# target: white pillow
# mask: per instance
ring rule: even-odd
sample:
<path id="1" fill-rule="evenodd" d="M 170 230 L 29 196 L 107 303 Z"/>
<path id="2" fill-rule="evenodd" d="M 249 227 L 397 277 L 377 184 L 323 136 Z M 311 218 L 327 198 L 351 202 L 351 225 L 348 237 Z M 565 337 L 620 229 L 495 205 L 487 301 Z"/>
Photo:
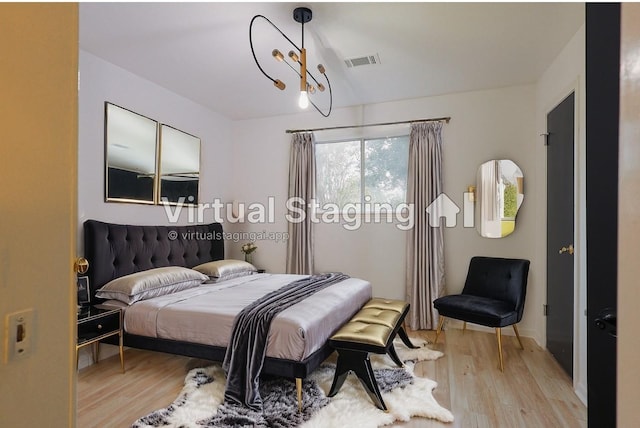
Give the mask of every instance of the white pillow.
<path id="1" fill-rule="evenodd" d="M 217 282 L 248 275 L 254 274 L 257 270 L 252 264 L 244 261 L 231 259 L 226 259 L 206 263 L 196 266 L 193 269 L 206 275 L 210 278 L 210 282 Z"/>
<path id="2" fill-rule="evenodd" d="M 107 299 L 115 299 L 121 301 L 130 305 L 134 302 L 172 293 L 182 290 L 198 286 L 209 279 L 206 275 L 191 269 L 175 266 L 170 266 L 143 271 L 124 276 L 113 280 L 101 287 L 96 293 L 96 297 Z"/>

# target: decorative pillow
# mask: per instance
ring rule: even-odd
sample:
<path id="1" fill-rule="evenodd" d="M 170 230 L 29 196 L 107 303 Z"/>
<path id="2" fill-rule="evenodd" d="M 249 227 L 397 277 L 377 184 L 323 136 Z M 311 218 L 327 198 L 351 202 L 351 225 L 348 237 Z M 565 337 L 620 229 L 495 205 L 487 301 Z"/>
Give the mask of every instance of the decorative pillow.
<path id="1" fill-rule="evenodd" d="M 225 259 L 206 263 L 196 266 L 193 269 L 206 275 L 210 278 L 210 282 L 217 282 L 230 279 L 253 274 L 258 270 L 251 264 L 245 261 L 230 259 Z"/>
<path id="2" fill-rule="evenodd" d="M 136 301 L 143 300 L 176 292 L 182 290 L 198 286 L 209 279 L 206 275 L 188 268 L 174 266 L 147 270 L 124 276 L 111 281 L 96 291 L 96 296 L 100 298 L 119 300 L 130 305 Z"/>

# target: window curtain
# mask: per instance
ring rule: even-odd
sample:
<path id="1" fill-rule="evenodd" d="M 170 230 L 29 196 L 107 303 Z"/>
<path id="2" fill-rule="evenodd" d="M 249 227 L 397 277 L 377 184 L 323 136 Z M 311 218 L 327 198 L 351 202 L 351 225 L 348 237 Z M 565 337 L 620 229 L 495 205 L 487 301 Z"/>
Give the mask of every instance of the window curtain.
<path id="1" fill-rule="evenodd" d="M 311 209 L 308 204 L 315 197 L 316 177 L 315 150 L 315 136 L 311 133 L 297 133 L 292 135 L 292 143 L 290 155 L 289 174 L 289 185 L 288 198 L 301 198 L 304 202 L 304 206 L 297 204 L 293 205 L 303 210 L 305 214 L 304 219 L 299 222 L 289 221 L 288 226 L 289 237 L 287 247 L 286 273 L 295 274 L 312 274 L 314 269 L 314 257 L 313 224 L 311 220 Z M 295 213 L 288 213 L 295 219 L 303 217 Z"/>
<path id="2" fill-rule="evenodd" d="M 407 262 L 406 289 L 407 299 L 411 306 L 407 319 L 410 329 L 432 329 L 437 326 L 438 316 L 431 302 L 441 295 L 444 288 L 444 256 L 443 231 L 441 227 L 430 227 L 427 208 L 443 192 L 442 165 L 442 122 L 424 122 L 412 124 L 410 135 L 407 192 L 407 202 L 413 205 L 415 220 L 414 227 L 409 232 L 407 243 Z"/>

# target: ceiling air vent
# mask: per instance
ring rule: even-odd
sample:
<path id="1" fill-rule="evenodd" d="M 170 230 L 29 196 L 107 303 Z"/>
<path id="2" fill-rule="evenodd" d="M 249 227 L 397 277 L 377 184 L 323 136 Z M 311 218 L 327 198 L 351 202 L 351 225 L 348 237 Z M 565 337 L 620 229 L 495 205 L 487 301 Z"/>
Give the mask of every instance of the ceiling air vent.
<path id="1" fill-rule="evenodd" d="M 370 55 L 361 57 L 357 57 L 348 59 L 345 59 L 345 63 L 348 68 L 367 65 L 373 65 L 380 64 L 380 59 L 378 54 L 373 54 L 375 55 Z"/>

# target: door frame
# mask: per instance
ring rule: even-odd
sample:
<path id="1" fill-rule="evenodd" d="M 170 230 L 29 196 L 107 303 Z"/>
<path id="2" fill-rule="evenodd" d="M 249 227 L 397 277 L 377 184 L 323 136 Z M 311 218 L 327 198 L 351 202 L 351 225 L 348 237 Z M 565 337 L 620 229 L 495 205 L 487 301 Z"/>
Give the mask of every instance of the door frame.
<path id="1" fill-rule="evenodd" d="M 619 193 L 618 209 L 619 217 L 618 230 L 625 230 L 624 234 L 618 233 L 618 285 L 617 289 L 618 311 L 618 334 L 620 339 L 617 343 L 617 372 L 616 387 L 617 401 L 616 405 L 617 423 L 621 426 L 637 426 L 639 419 L 637 409 L 638 398 L 640 394 L 637 389 L 638 367 L 635 362 L 640 342 L 637 335 L 640 315 L 635 307 L 638 298 L 637 279 L 640 268 L 635 261 L 639 245 L 637 240 L 640 230 L 636 221 L 638 217 L 638 208 L 632 198 L 625 198 L 626 195 L 636 195 L 639 182 L 638 164 L 639 158 L 638 153 L 630 149 L 636 144 L 639 133 L 635 118 L 638 110 L 637 94 L 633 92 L 634 84 L 637 80 L 625 65 L 633 52 L 635 43 L 640 37 L 637 28 L 631 24 L 640 16 L 640 5 L 633 3 L 621 5 L 621 71 L 620 82 L 619 153 L 626 153 L 619 158 Z"/>
<path id="2" fill-rule="evenodd" d="M 585 11 L 585 65 L 589 80 L 587 84 L 588 107 L 587 164 L 589 185 L 587 189 L 588 227 L 587 236 L 590 240 L 588 275 L 588 318 L 587 322 L 589 391 L 588 425 L 615 425 L 617 419 L 616 401 L 620 398 L 617 393 L 617 376 L 620 372 L 616 356 L 618 347 L 624 340 L 612 338 L 595 323 L 602 310 L 608 307 L 616 308 L 620 297 L 618 293 L 619 269 L 619 226 L 620 206 L 619 193 L 620 161 L 619 156 L 620 126 L 621 18 L 621 3 L 587 3 Z M 610 236 L 603 240 L 603 232 Z"/>
<path id="3" fill-rule="evenodd" d="M 585 314 L 586 308 L 586 173 L 586 137 L 585 120 L 586 112 L 584 75 L 581 75 L 559 93 L 544 109 L 543 126 L 546 133 L 547 115 L 573 92 L 574 96 L 574 232 L 573 240 L 575 249 L 573 260 L 574 266 L 574 300 L 573 387 L 576 394 L 585 405 L 587 404 L 587 322 Z M 541 189 L 544 195 L 544 206 L 540 207 L 542 211 L 540 228 L 546 231 L 547 225 L 546 211 L 547 207 L 547 152 L 544 143 L 544 137 L 540 137 L 540 143 L 544 148 L 543 158 L 544 171 Z M 543 292 L 545 305 L 547 301 L 546 275 L 547 269 L 547 243 L 546 232 L 542 238 L 544 245 L 540 247 L 541 255 L 540 259 L 544 262 L 545 284 Z M 546 348 L 546 316 L 541 331 L 544 338 L 544 344 Z"/>

